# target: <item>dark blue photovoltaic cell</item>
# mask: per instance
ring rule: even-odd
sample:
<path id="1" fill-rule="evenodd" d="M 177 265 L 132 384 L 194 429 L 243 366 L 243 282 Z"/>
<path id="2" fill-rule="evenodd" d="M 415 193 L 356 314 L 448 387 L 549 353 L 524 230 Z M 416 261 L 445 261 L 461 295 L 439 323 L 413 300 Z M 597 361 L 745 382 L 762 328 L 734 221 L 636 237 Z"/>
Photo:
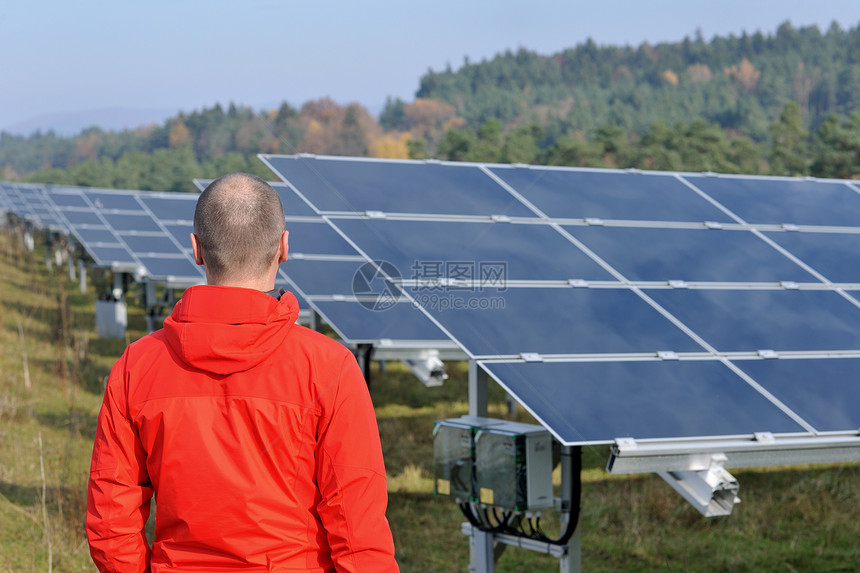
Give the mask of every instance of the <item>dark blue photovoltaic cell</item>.
<path id="1" fill-rule="evenodd" d="M 111 209 L 141 211 L 141 206 L 137 201 L 133 193 L 122 193 L 118 192 L 114 193 L 87 190 L 83 192 L 95 208 L 102 210 L 113 210 Z"/>
<path id="2" fill-rule="evenodd" d="M 284 211 L 286 217 L 317 217 L 317 213 L 287 185 L 284 183 L 272 183 L 272 186 L 280 197 Z"/>
<path id="3" fill-rule="evenodd" d="M 729 282 L 819 282 L 816 278 L 754 234 L 747 231 L 614 227 L 566 226 L 565 229 L 627 278 L 633 281 L 664 281 L 671 280 Z"/>
<path id="4" fill-rule="evenodd" d="M 750 224 L 785 224 L 839 226 L 860 226 L 860 195 L 844 184 L 822 181 L 725 177 L 702 177 L 686 176 L 687 180 Z"/>
<path id="5" fill-rule="evenodd" d="M 169 258 L 162 256 L 158 256 L 138 255 L 138 257 L 147 270 L 149 275 L 154 278 L 164 278 L 169 277 L 198 279 L 200 282 L 204 282 L 205 276 L 201 267 L 199 267 L 186 258 Z"/>
<path id="6" fill-rule="evenodd" d="M 480 292 L 453 290 L 438 290 L 412 291 L 414 298 L 473 355 L 508 355 L 532 352 L 543 354 L 620 353 L 655 353 L 659 351 L 700 352 L 702 348 L 633 292 L 624 289 L 548 288 L 511 288 L 500 292 L 490 288 Z"/>
<path id="7" fill-rule="evenodd" d="M 89 228 L 85 229 L 77 229 L 75 232 L 79 239 L 84 245 L 98 243 L 118 243 L 119 241 L 114 233 L 105 228 L 99 229 L 94 229 Z"/>
<path id="8" fill-rule="evenodd" d="M 139 215 L 133 214 L 126 214 L 104 213 L 103 215 L 109 224 L 117 231 L 142 231 L 159 232 L 162 230 L 159 227 L 148 214 L 143 214 Z"/>
<path id="9" fill-rule="evenodd" d="M 194 212 L 196 207 L 197 199 L 197 195 L 191 195 L 177 192 L 175 197 L 161 196 L 155 196 L 149 197 L 144 192 L 138 195 L 139 201 L 143 203 L 153 214 L 155 218 L 163 222 L 177 220 L 193 221 Z"/>
<path id="10" fill-rule="evenodd" d="M 855 430 L 860 427 L 860 358 L 839 358 L 835 359 L 791 359 L 734 361 L 738 366 L 778 399 L 802 417 L 819 431 L 834 431 Z"/>
<path id="11" fill-rule="evenodd" d="M 850 233 L 781 232 L 773 232 L 764 234 L 821 274 L 828 280 L 835 283 L 860 283 L 860 234 Z"/>
<path id="12" fill-rule="evenodd" d="M 308 255 L 359 255 L 334 229 L 321 220 L 319 223 L 288 221 L 286 227 L 289 232 L 289 253 L 300 253 Z"/>
<path id="13" fill-rule="evenodd" d="M 645 293 L 721 352 L 770 350 L 787 351 L 860 350 L 860 309 L 835 292 L 803 290 L 754 290 L 654 289 Z"/>
<path id="14" fill-rule="evenodd" d="M 151 253 L 158 253 L 179 254 L 181 251 L 170 238 L 164 235 L 158 236 L 120 234 L 120 237 L 126 244 L 131 251 L 136 254 Z"/>
<path id="15" fill-rule="evenodd" d="M 89 209 L 90 206 L 79 192 L 75 192 L 71 193 L 67 192 L 58 192 L 49 188 L 48 194 L 55 205 L 60 208 L 67 207 L 80 207 Z"/>
<path id="16" fill-rule="evenodd" d="M 328 261 L 293 259 L 289 259 L 280 265 L 281 271 L 307 295 L 338 295 L 353 296 L 353 282 L 356 272 L 365 264 L 361 261 Z M 386 285 L 380 284 L 377 292 L 382 293 Z"/>
<path id="17" fill-rule="evenodd" d="M 599 280 L 613 280 L 613 276 L 588 257 L 559 232 L 547 225 L 460 222 L 337 219 L 335 223 L 358 247 L 376 259 L 385 260 L 397 267 L 403 279 L 428 280 L 443 277 L 464 279 L 473 284 L 486 283 L 486 278 L 559 280 L 576 279 Z M 494 272 L 502 268 L 502 276 L 487 277 L 487 272 Z"/>
<path id="18" fill-rule="evenodd" d="M 165 224 L 164 226 L 167 230 L 179 243 L 184 249 L 191 249 L 190 235 L 193 231 L 193 225 L 189 223 L 187 224 Z"/>
<path id="19" fill-rule="evenodd" d="M 613 362 L 482 363 L 483 367 L 514 394 L 567 444 L 610 442 L 617 438 L 630 437 L 640 439 L 751 435 L 756 432 L 791 433 L 805 430 L 719 361 L 631 361 Z"/>
<path id="20" fill-rule="evenodd" d="M 124 247 L 94 246 L 86 248 L 99 266 L 109 266 L 113 263 L 135 263 L 134 259 Z"/>
<path id="21" fill-rule="evenodd" d="M 71 225 L 77 227 L 77 226 L 88 225 L 103 227 L 104 223 L 100 217 L 95 213 L 91 211 L 78 211 L 62 210 L 61 214 L 68 220 Z"/>
<path id="22" fill-rule="evenodd" d="M 501 215 L 534 217 L 534 214 L 477 167 L 469 165 L 446 165 L 417 162 L 388 162 L 356 160 L 322 159 L 268 156 L 268 161 L 281 178 L 293 185 L 321 211 L 339 211 L 362 212 L 375 210 L 390 213 L 423 213 L 473 215 Z"/>
<path id="23" fill-rule="evenodd" d="M 729 217 L 674 177 L 668 176 L 595 171 L 579 171 L 531 168 L 513 168 L 495 167 L 491 170 L 550 218 L 589 218 L 635 220 L 703 222 L 708 221 L 729 222 Z"/>
<path id="24" fill-rule="evenodd" d="M 399 303 L 385 310 L 372 310 L 355 301 L 315 301 L 315 305 L 324 316 L 327 322 L 340 332 L 347 341 L 377 341 L 382 339 L 401 340 L 448 340 L 431 321 L 408 303 Z"/>

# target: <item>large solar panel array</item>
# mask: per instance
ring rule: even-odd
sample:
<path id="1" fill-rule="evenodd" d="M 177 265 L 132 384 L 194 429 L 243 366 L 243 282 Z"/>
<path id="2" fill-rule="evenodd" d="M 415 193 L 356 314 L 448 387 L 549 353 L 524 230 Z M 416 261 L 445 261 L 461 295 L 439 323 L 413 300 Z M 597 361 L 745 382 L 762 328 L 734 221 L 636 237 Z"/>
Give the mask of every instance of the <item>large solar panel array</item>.
<path id="1" fill-rule="evenodd" d="M 133 274 L 142 279 L 180 286 L 201 283 L 205 277 L 193 261 L 188 240 L 196 199 L 193 195 L 46 185 L 3 183 L 2 188 L 12 204 L 12 211 L 38 228 L 47 229 L 72 235 L 91 258 L 96 266 Z"/>
<path id="2" fill-rule="evenodd" d="M 860 188 L 853 182 L 630 171 L 320 157 L 266 155 L 261 158 L 360 254 L 386 272 L 400 300 L 416 305 L 566 445 L 603 444 L 629 437 L 638 440 L 745 438 L 755 435 L 799 436 L 856 435 L 860 424 L 860 280 Z"/>
<path id="3" fill-rule="evenodd" d="M 14 212 L 37 227 L 60 232 L 65 231 L 65 226 L 57 216 L 50 202 L 45 195 L 41 186 L 24 183 L 2 183 L 0 187 L 0 195 L 5 196 L 5 200 L 0 198 L 0 205 L 6 205 L 7 210 Z"/>

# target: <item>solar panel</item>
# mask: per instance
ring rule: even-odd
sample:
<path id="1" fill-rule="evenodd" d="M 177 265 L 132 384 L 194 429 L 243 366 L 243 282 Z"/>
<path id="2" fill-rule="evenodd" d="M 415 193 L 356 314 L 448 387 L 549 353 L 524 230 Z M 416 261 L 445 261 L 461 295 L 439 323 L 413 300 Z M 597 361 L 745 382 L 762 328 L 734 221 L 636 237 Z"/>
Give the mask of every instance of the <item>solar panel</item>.
<path id="1" fill-rule="evenodd" d="M 617 361 L 604 362 L 481 363 L 503 386 L 519 397 L 539 419 L 554 420 L 553 430 L 567 443 L 588 443 L 605 441 L 605 436 L 632 436 L 644 440 L 656 438 L 682 438 L 707 435 L 740 436 L 757 432 L 764 428 L 781 433 L 804 432 L 804 428 L 788 416 L 724 364 L 718 361 Z"/>
<path id="2" fill-rule="evenodd" d="M 860 232 L 860 192 L 848 182 L 587 169 L 272 155 L 260 157 L 368 260 L 376 260 L 393 284 L 398 307 L 407 301 L 417 306 L 566 445 L 612 443 L 625 436 L 640 440 L 708 440 L 757 435 L 815 436 L 824 431 L 857 434 L 856 389 L 850 369 L 860 357 L 860 297 L 856 297 Z M 475 270 L 481 264 L 504 264 L 504 273 L 484 282 Z M 824 404 L 838 400 L 840 415 L 828 420 Z M 829 379 L 819 395 L 817 370 Z"/>
<path id="3" fill-rule="evenodd" d="M 440 277 L 461 278 L 474 283 L 488 278 L 486 274 L 495 271 L 503 272 L 507 280 L 526 280 L 538 277 L 544 280 L 586 279 L 591 280 L 613 280 L 613 276 L 553 228 L 542 224 L 499 224 L 488 221 L 482 222 L 432 220 L 336 219 L 336 226 L 374 258 L 392 262 L 404 279 L 430 279 Z M 467 254 L 480 254 L 479 258 L 462 255 Z"/>
<path id="4" fill-rule="evenodd" d="M 544 168 L 523 168 L 496 166 L 488 170 L 549 218 L 672 221 L 706 221 L 731 222 L 730 218 L 705 199 L 693 193 L 682 181 L 670 174 L 648 174 L 606 170 L 579 170 Z"/>
<path id="5" fill-rule="evenodd" d="M 708 289 L 664 289 L 646 291 L 649 296 L 720 352 L 753 352 L 766 349 L 777 351 L 839 351 L 860 349 L 860 308 L 855 301 L 832 291 L 789 289 L 774 290 Z"/>
<path id="6" fill-rule="evenodd" d="M 860 226 L 860 195 L 845 182 L 837 181 L 778 178 L 754 178 L 731 176 L 718 177 L 688 176 L 690 182 L 747 223 L 756 224 L 842 226 Z"/>
<path id="7" fill-rule="evenodd" d="M 823 280 L 834 283 L 849 283 L 860 284 L 860 233 L 808 232 L 764 232 L 765 236 L 772 240 L 813 270 L 821 275 Z"/>
<path id="8" fill-rule="evenodd" d="M 846 382 L 855 380 L 860 367 L 860 359 L 856 358 L 811 358 L 768 360 L 736 360 L 734 364 L 754 379 L 760 382 L 764 388 L 798 414 L 820 432 L 838 431 L 853 427 L 860 427 L 860 392 L 845 391 Z"/>
<path id="9" fill-rule="evenodd" d="M 352 212 L 423 213 L 463 215 L 499 215 L 533 217 L 534 213 L 491 180 L 476 166 L 460 164 L 455 166 L 421 162 L 402 162 L 394 163 L 352 158 L 333 158 L 329 161 L 308 161 L 301 157 L 263 156 L 270 167 L 303 195 L 321 212 Z M 348 188 L 348 193 L 341 192 Z"/>
<path id="10" fill-rule="evenodd" d="M 577 239 L 586 247 L 631 281 L 656 281 L 681 280 L 689 282 L 735 282 L 740 283 L 793 281 L 798 282 L 821 282 L 815 277 L 750 231 L 697 229 L 587 226 L 563 226 L 564 230 Z"/>

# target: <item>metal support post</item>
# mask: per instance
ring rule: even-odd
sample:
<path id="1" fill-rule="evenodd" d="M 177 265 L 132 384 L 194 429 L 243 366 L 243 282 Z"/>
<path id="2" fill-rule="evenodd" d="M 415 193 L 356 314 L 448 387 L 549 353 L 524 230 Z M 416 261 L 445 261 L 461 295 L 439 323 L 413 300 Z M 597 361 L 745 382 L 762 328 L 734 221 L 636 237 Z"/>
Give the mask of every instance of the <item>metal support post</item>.
<path id="1" fill-rule="evenodd" d="M 507 394 L 506 399 L 507 411 L 509 415 L 514 415 L 517 411 L 517 403 L 515 399 L 509 394 Z"/>
<path id="2" fill-rule="evenodd" d="M 561 519 L 561 531 L 565 530 L 571 517 L 571 513 L 575 504 L 579 504 L 581 500 L 572 498 L 572 487 L 574 479 L 580 479 L 573 473 L 581 471 L 581 447 L 562 446 L 561 455 L 561 500 L 562 504 Z M 576 530 L 568 542 L 567 553 L 560 558 L 560 573 L 581 573 L 581 537 L 579 524 L 577 524 Z M 577 514 L 574 519 L 580 518 Z M 578 459 L 574 460 L 575 455 Z"/>
<path id="3" fill-rule="evenodd" d="M 469 360 L 469 385 L 468 389 L 469 399 L 469 415 L 474 416 L 486 417 L 488 414 L 488 373 L 480 367 L 475 360 Z"/>
<path id="4" fill-rule="evenodd" d="M 477 528 L 473 528 L 470 538 L 470 551 L 471 557 L 470 570 L 479 573 L 494 573 L 494 541 L 492 533 L 482 531 Z M 488 413 L 488 374 L 480 367 L 475 360 L 469 360 L 469 384 L 468 388 L 469 400 L 469 415 L 475 416 L 486 417 Z"/>
<path id="5" fill-rule="evenodd" d="M 79 291 L 82 293 L 86 292 L 86 285 L 87 281 L 86 266 L 84 261 L 82 258 L 78 260 L 79 287 Z"/>
<path id="6" fill-rule="evenodd" d="M 147 332 L 150 333 L 154 332 L 155 328 L 155 317 L 158 307 L 156 296 L 156 285 L 151 281 L 147 281 L 143 284 L 144 296 L 144 303 L 146 315 L 146 322 Z"/>
<path id="7" fill-rule="evenodd" d="M 111 293 L 113 297 L 116 301 L 122 301 L 124 298 L 124 278 L 123 273 L 114 271 L 113 274 L 113 288 Z"/>
<path id="8" fill-rule="evenodd" d="M 470 572 L 479 573 L 494 573 L 495 560 L 493 534 L 489 532 L 482 531 L 477 528 L 472 528 L 470 539 L 470 544 L 471 562 L 469 568 Z"/>
<path id="9" fill-rule="evenodd" d="M 45 264 L 48 271 L 53 271 L 52 254 L 53 246 L 49 239 L 46 238 L 45 243 Z"/>
<path id="10" fill-rule="evenodd" d="M 320 331 L 321 323 L 322 321 L 320 315 L 316 311 L 312 311 L 310 317 L 310 328 L 315 331 Z"/>
<path id="11" fill-rule="evenodd" d="M 68 249 L 66 252 L 66 261 L 68 268 L 68 273 L 69 281 L 73 283 L 76 279 L 75 266 L 71 253 Z"/>

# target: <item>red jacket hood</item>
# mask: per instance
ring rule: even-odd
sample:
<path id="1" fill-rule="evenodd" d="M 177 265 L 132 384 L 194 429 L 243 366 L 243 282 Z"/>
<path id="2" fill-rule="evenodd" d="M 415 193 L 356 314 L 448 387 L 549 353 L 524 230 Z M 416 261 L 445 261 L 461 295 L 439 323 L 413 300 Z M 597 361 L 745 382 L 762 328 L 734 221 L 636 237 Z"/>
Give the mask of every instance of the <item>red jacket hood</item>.
<path id="1" fill-rule="evenodd" d="M 257 290 L 244 288 L 201 285 L 187 289 L 169 317 L 164 320 L 164 331 L 167 342 L 174 351 L 185 363 L 194 368 L 222 375 L 245 371 L 255 366 L 275 351 L 285 340 L 298 316 L 298 304 L 296 298 L 289 292 L 283 294 L 279 300 L 268 294 Z"/>

